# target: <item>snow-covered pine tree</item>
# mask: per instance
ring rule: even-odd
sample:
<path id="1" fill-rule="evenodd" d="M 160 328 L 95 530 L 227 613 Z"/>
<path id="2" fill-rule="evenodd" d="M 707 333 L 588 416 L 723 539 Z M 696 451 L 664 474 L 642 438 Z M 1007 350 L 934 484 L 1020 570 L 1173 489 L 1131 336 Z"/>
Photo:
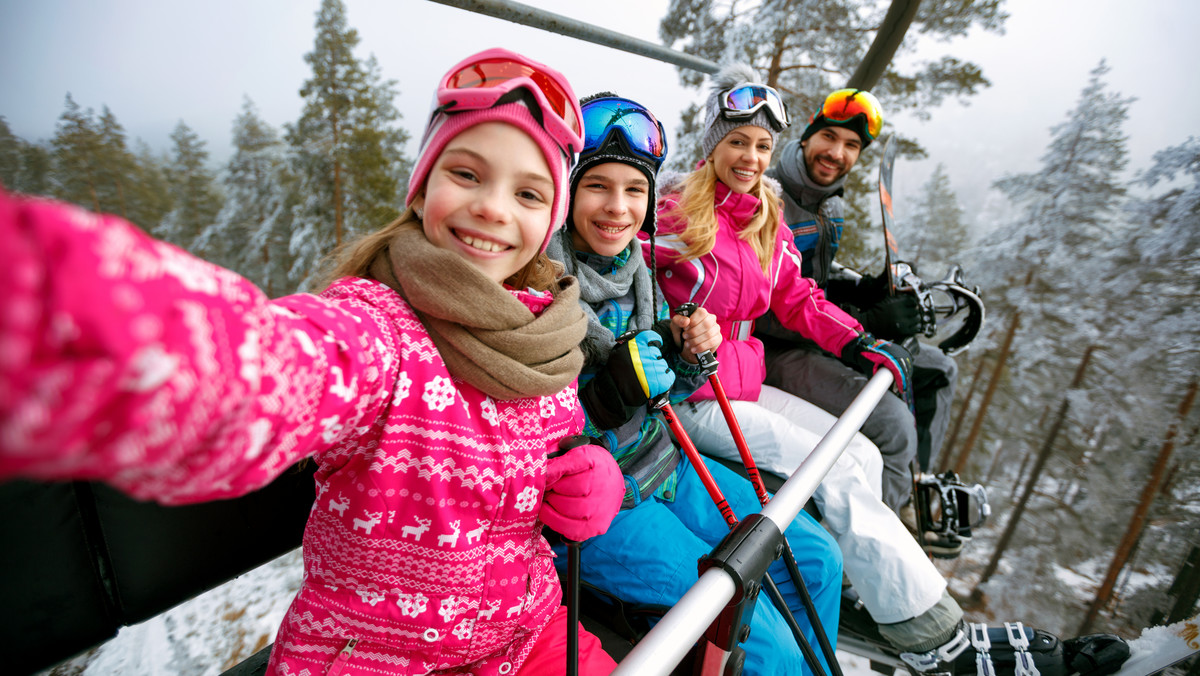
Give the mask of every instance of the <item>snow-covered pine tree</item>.
<path id="1" fill-rule="evenodd" d="M 1108 91 L 1103 78 L 1109 69 L 1103 61 L 1094 70 L 1067 120 L 1055 126 L 1039 171 L 1007 176 L 993 184 L 1015 206 L 1016 218 L 987 235 L 973 251 L 988 302 L 992 340 L 1007 327 L 1014 311 L 1021 312 L 1020 330 L 984 430 L 984 448 L 1008 447 L 1010 455 L 992 488 L 998 500 L 997 521 L 1003 522 L 1009 486 L 1020 479 L 1021 458 L 1037 453 L 1066 397 L 1066 422 L 1030 502 L 1022 527 L 1004 557 L 1008 569 L 1003 604 L 1031 603 L 1046 610 L 1042 624 L 1057 632 L 1077 630 L 1077 617 L 1090 599 L 1071 598 L 1057 579 L 1058 567 L 1078 567 L 1091 558 L 1110 556 L 1115 540 L 1111 506 L 1114 487 L 1097 474 L 1127 463 L 1128 458 L 1106 466 L 1093 458 L 1114 446 L 1112 415 L 1121 395 L 1109 376 L 1121 348 L 1111 339 L 1112 307 L 1105 293 L 1096 292 L 1117 265 L 1111 243 L 1122 238 L 1127 155 L 1124 125 L 1132 99 Z M 1066 390 L 1087 347 L 1097 346 L 1078 390 Z M 975 475 L 991 461 L 987 454 L 975 454 Z"/>
<path id="2" fill-rule="evenodd" d="M 222 201 L 213 172 L 206 166 L 209 156 L 205 143 L 182 119 L 170 136 L 173 143 L 171 160 L 166 171 L 171 199 L 171 209 L 163 219 L 154 233 L 159 238 L 191 251 L 201 231 L 215 220 Z M 194 251 L 203 257 L 204 251 Z"/>
<path id="3" fill-rule="evenodd" d="M 902 257 L 916 265 L 926 281 L 936 281 L 950 265 L 957 262 L 969 243 L 967 229 L 963 219 L 963 210 L 960 206 L 943 164 L 939 163 L 928 180 L 921 188 L 921 194 L 910 201 L 913 205 L 906 218 L 898 221 L 896 228 L 898 240 L 903 243 Z"/>
<path id="4" fill-rule="evenodd" d="M 1097 293 L 1108 300 L 1110 320 L 1106 337 L 1112 344 L 1113 367 L 1104 384 L 1113 402 L 1104 421 L 1107 443 L 1095 453 L 1089 468 L 1089 508 L 1096 509 L 1121 486 L 1142 486 L 1186 392 L 1200 374 L 1200 348 L 1194 337 L 1200 334 L 1200 310 L 1195 301 L 1200 292 L 1200 188 L 1200 140 L 1193 138 L 1154 154 L 1154 164 L 1138 178 L 1138 183 L 1152 190 L 1165 183 L 1167 188 L 1132 200 L 1123 220 L 1128 225 L 1106 246 L 1116 258 L 1111 273 L 1097 284 Z M 1142 570 L 1176 566 L 1196 543 L 1197 522 L 1193 506 L 1200 495 L 1200 440 L 1195 433 L 1200 417 L 1194 409 L 1174 438 L 1174 455 L 1131 562 Z M 1166 588 L 1151 588 L 1123 593 L 1122 611 L 1136 627 L 1148 624 L 1157 612 L 1165 612 L 1171 602 Z M 1123 501 L 1111 520 L 1116 528 L 1124 527 L 1132 508 Z"/>
<path id="5" fill-rule="evenodd" d="M 292 262 L 287 247 L 290 234 L 281 228 L 275 213 L 280 191 L 285 191 L 289 181 L 282 174 L 287 171 L 286 147 L 277 131 L 261 118 L 253 102 L 246 96 L 242 110 L 231 125 L 234 152 L 227 164 L 223 177 L 225 200 L 215 219 L 202 230 L 196 242 L 196 249 L 203 252 L 208 260 L 236 271 L 245 276 L 269 294 L 291 291 L 286 281 L 286 272 Z"/>
<path id="6" fill-rule="evenodd" d="M 373 57 L 365 65 L 352 52 L 360 41 L 356 30 L 348 26 L 344 3 L 339 0 L 324 0 L 317 14 L 315 48 L 304 57 L 314 70 L 299 92 L 306 101 L 299 121 L 287 128 L 286 139 L 292 147 L 292 169 L 297 178 L 297 194 L 290 247 L 294 260 L 290 276 L 301 286 L 316 274 L 322 257 L 354 236 L 379 227 L 397 215 L 398 188 L 405 171 L 401 147 L 407 136 L 394 125 L 401 118 L 392 101 L 395 94 L 394 82 L 382 80 Z"/>

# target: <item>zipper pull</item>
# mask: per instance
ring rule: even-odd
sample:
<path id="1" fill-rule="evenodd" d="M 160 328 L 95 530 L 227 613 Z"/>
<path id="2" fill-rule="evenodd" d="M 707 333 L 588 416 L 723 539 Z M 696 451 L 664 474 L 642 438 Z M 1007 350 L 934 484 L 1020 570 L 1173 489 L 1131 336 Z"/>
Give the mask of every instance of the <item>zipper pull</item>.
<path id="1" fill-rule="evenodd" d="M 341 673 L 349 659 L 358 641 L 358 638 L 351 638 L 346 645 L 337 656 L 327 672 L 327 676 L 337 676 Z"/>

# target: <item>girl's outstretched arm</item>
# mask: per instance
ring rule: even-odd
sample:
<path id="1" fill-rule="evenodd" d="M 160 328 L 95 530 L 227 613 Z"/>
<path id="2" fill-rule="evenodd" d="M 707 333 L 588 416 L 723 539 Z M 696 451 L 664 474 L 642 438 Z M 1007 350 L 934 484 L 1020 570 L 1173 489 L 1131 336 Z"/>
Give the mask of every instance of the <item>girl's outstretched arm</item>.
<path id="1" fill-rule="evenodd" d="M 375 417 L 389 383 L 383 346 L 390 338 L 379 322 L 357 318 L 334 304 L 313 296 L 293 296 L 273 303 L 247 280 L 152 238 L 126 222 L 59 203 L 15 197 L 0 191 L 0 283 L 6 298 L 0 306 L 0 478 L 93 479 L 105 481 L 134 496 L 170 504 L 229 497 L 260 488 L 300 458 L 334 444 L 351 429 Z"/>

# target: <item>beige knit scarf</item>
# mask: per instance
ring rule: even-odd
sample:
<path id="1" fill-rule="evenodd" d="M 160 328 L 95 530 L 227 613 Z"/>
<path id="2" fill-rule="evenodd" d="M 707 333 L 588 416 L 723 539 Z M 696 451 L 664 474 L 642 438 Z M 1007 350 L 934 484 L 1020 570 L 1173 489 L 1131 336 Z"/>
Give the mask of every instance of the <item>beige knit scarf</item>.
<path id="1" fill-rule="evenodd" d="M 583 362 L 579 346 L 588 325 L 579 303 L 579 288 L 575 277 L 562 277 L 551 291 L 554 301 L 537 317 L 507 290 L 454 253 L 437 247 L 428 241 L 419 222 L 403 223 L 389 245 L 376 256 L 369 269 L 370 275 L 397 291 L 411 305 L 438 349 L 451 374 L 498 400 L 554 394 L 566 387 L 578 374 Z"/>

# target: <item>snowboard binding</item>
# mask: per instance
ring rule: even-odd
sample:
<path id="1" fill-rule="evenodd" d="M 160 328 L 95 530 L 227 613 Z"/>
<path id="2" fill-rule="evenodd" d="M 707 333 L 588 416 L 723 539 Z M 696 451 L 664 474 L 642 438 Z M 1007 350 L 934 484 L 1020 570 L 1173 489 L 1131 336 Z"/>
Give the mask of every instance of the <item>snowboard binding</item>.
<path id="1" fill-rule="evenodd" d="M 958 264 L 952 265 L 943 279 L 930 283 L 923 282 L 910 263 L 899 261 L 892 264 L 891 275 L 897 292 L 914 293 L 918 298 L 921 324 L 920 333 L 931 339 L 946 333 L 952 321 L 959 322 L 955 330 L 937 344 L 945 354 L 952 356 L 966 349 L 981 330 L 986 314 L 979 287 L 966 288 L 963 270 Z M 960 313 L 964 313 L 960 319 L 954 319 Z"/>
<path id="2" fill-rule="evenodd" d="M 984 523 L 991 512 L 985 488 L 981 484 L 966 485 L 953 470 L 939 474 L 919 473 L 914 480 L 914 492 L 920 529 L 926 532 L 955 535 L 965 539 L 971 539 L 972 529 Z"/>

